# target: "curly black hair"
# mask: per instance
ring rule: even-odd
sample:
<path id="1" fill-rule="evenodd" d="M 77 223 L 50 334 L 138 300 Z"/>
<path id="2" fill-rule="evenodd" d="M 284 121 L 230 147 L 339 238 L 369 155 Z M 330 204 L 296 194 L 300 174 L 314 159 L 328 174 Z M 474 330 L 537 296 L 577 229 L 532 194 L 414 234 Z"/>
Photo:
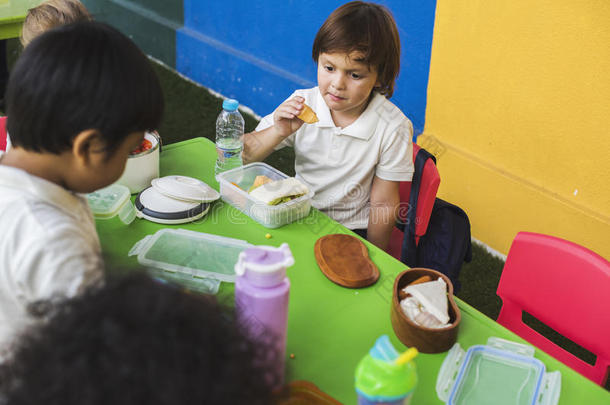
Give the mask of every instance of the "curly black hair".
<path id="1" fill-rule="evenodd" d="M 118 279 L 111 279 L 103 286 L 91 289 L 83 295 L 54 306 L 48 321 L 24 334 L 11 358 L 0 369 L 0 403 L 10 405 L 26 404 L 65 405 L 99 405 L 143 404 L 149 405 L 230 404 L 273 404 L 272 387 L 277 386 L 269 364 L 273 358 L 266 346 L 250 340 L 236 324 L 230 311 L 217 303 L 215 297 L 190 294 L 178 288 L 158 282 L 143 274 L 139 273 Z"/>

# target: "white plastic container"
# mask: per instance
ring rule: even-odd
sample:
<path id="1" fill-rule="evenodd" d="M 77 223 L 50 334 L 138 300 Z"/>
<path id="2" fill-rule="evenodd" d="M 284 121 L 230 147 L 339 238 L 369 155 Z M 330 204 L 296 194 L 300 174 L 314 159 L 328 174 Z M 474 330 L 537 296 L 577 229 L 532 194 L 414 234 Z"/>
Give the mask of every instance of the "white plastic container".
<path id="1" fill-rule="evenodd" d="M 157 133 L 152 133 L 146 132 L 144 138 L 152 143 L 151 149 L 138 154 L 129 156 L 123 173 L 116 183 L 127 186 L 131 193 L 137 193 L 150 186 L 152 180 L 159 177 L 159 163 L 161 142 L 160 137 Z"/>
<path id="2" fill-rule="evenodd" d="M 288 176 L 274 168 L 262 162 L 256 162 L 221 173 L 216 177 L 220 185 L 220 193 L 222 199 L 264 226 L 268 228 L 277 228 L 305 217 L 309 214 L 311 206 L 311 200 L 314 194 L 311 190 L 305 195 L 284 203 L 276 205 L 269 205 L 261 202 L 252 197 L 247 191 L 252 185 L 256 177 L 260 175 L 266 176 L 273 181 L 287 178 Z"/>

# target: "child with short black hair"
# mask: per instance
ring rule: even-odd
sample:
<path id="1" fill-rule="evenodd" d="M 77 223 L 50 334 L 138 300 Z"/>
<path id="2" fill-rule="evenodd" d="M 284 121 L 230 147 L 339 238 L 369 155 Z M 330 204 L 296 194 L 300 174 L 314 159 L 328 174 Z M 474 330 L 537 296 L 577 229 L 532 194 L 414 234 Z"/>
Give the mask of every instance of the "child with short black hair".
<path id="1" fill-rule="evenodd" d="M 75 295 L 88 285 L 99 281 L 103 276 L 100 244 L 86 199 L 78 193 L 91 192 L 111 184 L 120 177 L 129 154 L 143 139 L 144 131 L 157 128 L 163 111 L 163 97 L 158 80 L 147 58 L 130 39 L 110 26 L 92 22 L 83 22 L 52 29 L 33 40 L 19 58 L 11 74 L 6 95 L 8 119 L 7 125 L 14 147 L 0 157 L 0 350 L 9 346 L 15 333 L 34 320 L 27 308 L 41 300 Z"/>
<path id="2" fill-rule="evenodd" d="M 277 381 L 272 377 L 275 358 L 267 343 L 252 340 L 236 322 L 230 311 L 218 304 L 214 296 L 189 294 L 169 285 L 159 283 L 142 274 L 134 273 L 126 278 L 109 280 L 105 286 L 91 289 L 84 294 L 53 307 L 50 318 L 45 324 L 27 331 L 19 340 L 19 344 L 6 365 L 0 367 L 0 397 L 3 404 L 87 405 L 130 404 L 165 405 L 236 404 L 273 404 L 272 388 Z"/>
<path id="3" fill-rule="evenodd" d="M 312 56 L 318 67 L 318 87 L 297 91 L 271 114 L 263 118 L 254 132 L 244 136 L 244 161 L 261 161 L 274 150 L 287 146 L 294 146 L 296 177 L 314 190 L 312 205 L 364 237 L 382 249 L 386 248 L 395 222 L 399 201 L 399 182 L 412 180 L 413 168 L 411 139 L 413 130 L 410 120 L 388 99 L 392 94 L 400 63 L 400 44 L 398 32 L 394 19 L 386 8 L 377 4 L 354 1 L 341 6 L 330 15 L 319 30 L 313 44 Z M 317 113 L 319 121 L 307 126 L 297 117 L 303 110 L 305 103 Z"/>

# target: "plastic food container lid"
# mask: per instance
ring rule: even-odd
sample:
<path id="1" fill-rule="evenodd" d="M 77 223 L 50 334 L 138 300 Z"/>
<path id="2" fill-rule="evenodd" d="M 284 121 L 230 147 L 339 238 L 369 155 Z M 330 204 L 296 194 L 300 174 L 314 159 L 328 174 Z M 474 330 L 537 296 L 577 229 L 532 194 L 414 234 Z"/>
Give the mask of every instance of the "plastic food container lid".
<path id="1" fill-rule="evenodd" d="M 130 256 L 137 255 L 138 262 L 144 266 L 162 269 L 169 272 L 175 272 L 194 277 L 207 278 L 229 282 L 235 282 L 234 268 L 240 253 L 253 245 L 241 240 L 182 229 L 172 229 L 166 228 L 147 236 L 135 244 L 129 252 Z"/>
<path id="2" fill-rule="evenodd" d="M 155 222 L 165 224 L 177 224 L 195 221 L 205 215 L 209 211 L 210 203 L 220 198 L 220 194 L 205 183 L 197 179 L 184 176 L 166 176 L 152 181 L 152 186 L 139 193 L 136 199 L 137 216 Z"/>
<path id="3" fill-rule="evenodd" d="M 509 405 L 553 405 L 558 403 L 562 377 L 558 371 L 547 373 L 544 364 L 533 356 L 535 350 L 530 346 L 498 338 L 490 337 L 487 345 L 474 345 L 465 352 L 457 342 L 449 352 L 441 367 L 437 380 L 436 388 L 439 398 L 448 404 L 457 405 L 476 405 L 480 404 Z"/>
<path id="4" fill-rule="evenodd" d="M 219 192 L 215 190 L 202 181 L 191 177 L 174 175 L 155 179 L 151 183 L 154 188 L 161 193 L 172 198 L 192 202 L 212 202 L 218 200 L 220 196 Z"/>
<path id="5" fill-rule="evenodd" d="M 114 184 L 91 193 L 87 194 L 87 199 L 92 212 L 95 218 L 100 219 L 108 219 L 118 215 L 122 222 L 128 224 L 132 222 L 135 217 L 135 212 L 134 207 L 130 200 L 131 195 L 129 189 L 124 185 Z"/>

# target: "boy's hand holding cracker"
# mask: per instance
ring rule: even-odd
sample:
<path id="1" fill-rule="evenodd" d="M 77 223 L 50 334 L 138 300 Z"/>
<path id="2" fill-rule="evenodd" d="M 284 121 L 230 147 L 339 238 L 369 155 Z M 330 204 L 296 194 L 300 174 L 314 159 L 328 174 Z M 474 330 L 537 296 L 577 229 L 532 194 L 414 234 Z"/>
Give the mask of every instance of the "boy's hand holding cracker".
<path id="1" fill-rule="evenodd" d="M 297 96 L 284 102 L 277 108 L 274 114 L 274 124 L 277 136 L 286 137 L 297 131 L 304 123 L 313 123 L 318 121 L 317 117 L 311 108 L 304 103 L 304 97 Z"/>
<path id="2" fill-rule="evenodd" d="M 245 134 L 244 139 L 244 148 L 242 154 L 243 163 L 248 163 L 265 159 L 274 149 L 279 144 L 287 137 L 294 133 L 305 123 L 311 124 L 319 121 L 314 111 L 304 103 L 305 99 L 300 96 L 296 96 L 279 105 L 273 114 L 273 125 L 259 131 L 255 131 Z"/>

